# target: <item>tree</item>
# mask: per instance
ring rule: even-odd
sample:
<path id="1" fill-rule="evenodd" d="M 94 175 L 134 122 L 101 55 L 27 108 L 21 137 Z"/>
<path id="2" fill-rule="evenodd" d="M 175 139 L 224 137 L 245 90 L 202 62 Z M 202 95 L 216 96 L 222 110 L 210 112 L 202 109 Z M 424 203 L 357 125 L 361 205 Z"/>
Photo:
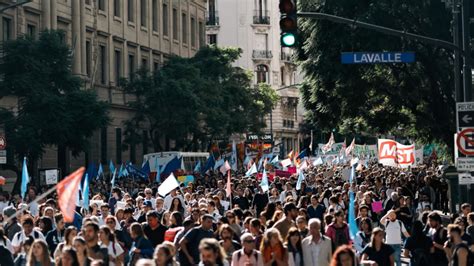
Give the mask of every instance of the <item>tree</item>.
<path id="1" fill-rule="evenodd" d="M 0 99 L 6 97 L 16 97 L 18 104 L 15 108 L 9 109 L 5 107 L 0 107 L 0 126 L 4 127 L 10 144 L 21 161 L 23 156 L 27 156 L 30 162 L 34 162 L 41 157 L 47 145 L 57 145 L 59 153 L 69 148 L 75 156 L 89 147 L 89 139 L 96 130 L 108 123 L 107 104 L 99 101 L 94 91 L 88 90 L 82 90 L 82 80 L 71 73 L 72 57 L 71 50 L 64 41 L 64 31 L 43 31 L 37 40 L 24 35 L 15 40 L 4 42 L 2 49 L 3 56 L 0 66 L 1 81 L 0 86 Z"/>
<path id="2" fill-rule="evenodd" d="M 127 123 L 125 143 L 130 144 L 138 139 L 138 134 L 132 132 L 145 127 L 156 151 L 169 150 L 169 140 L 174 140 L 178 149 L 191 150 L 199 148 L 216 138 L 225 138 L 234 133 L 240 133 L 261 130 L 265 125 L 262 121 L 256 118 L 269 112 L 275 106 L 277 95 L 270 87 L 262 86 L 253 87 L 250 73 L 231 64 L 239 58 L 241 53 L 240 49 L 209 47 L 204 47 L 192 58 L 173 57 L 169 59 L 158 72 L 152 73 L 146 69 L 139 70 L 131 80 L 121 80 L 126 93 L 136 95 L 136 100 L 128 104 L 136 110 L 136 115 Z M 161 139 L 166 139 L 164 148 L 160 143 Z"/>
<path id="3" fill-rule="evenodd" d="M 302 43 L 299 48 L 299 60 L 305 74 L 302 90 L 303 102 L 308 111 L 306 119 L 314 126 L 327 132 L 334 128 L 343 133 L 392 134 L 403 137 L 409 137 L 424 141 L 441 141 L 452 146 L 452 132 L 454 132 L 454 108 L 453 57 L 452 52 L 439 47 L 367 30 L 322 20 L 301 19 L 300 26 Z M 441 1 L 391 1 L 387 0 L 375 1 L 349 1 L 343 0 L 327 1 L 321 7 L 316 0 L 301 2 L 301 10 L 326 13 L 402 30 L 439 39 L 450 40 L 450 23 L 451 15 Z M 416 64 L 342 65 L 339 60 L 342 51 L 416 51 Z"/>

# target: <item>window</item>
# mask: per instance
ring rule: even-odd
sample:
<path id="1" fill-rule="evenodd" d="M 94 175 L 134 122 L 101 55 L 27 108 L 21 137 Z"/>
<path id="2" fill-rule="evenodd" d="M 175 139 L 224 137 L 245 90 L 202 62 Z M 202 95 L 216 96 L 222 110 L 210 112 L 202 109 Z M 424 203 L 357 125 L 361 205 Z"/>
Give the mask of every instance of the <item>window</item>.
<path id="1" fill-rule="evenodd" d="M 284 87 L 286 85 L 285 76 L 285 71 L 284 67 L 281 67 L 281 72 L 280 70 L 281 78 L 281 83 Z"/>
<path id="2" fill-rule="evenodd" d="M 134 0 L 128 0 L 128 6 L 127 4 L 128 12 L 128 21 L 130 22 L 134 22 Z"/>
<path id="3" fill-rule="evenodd" d="M 191 45 L 192 47 L 196 47 L 196 23 L 195 18 L 191 18 Z"/>
<path id="4" fill-rule="evenodd" d="M 89 78 L 91 75 L 91 42 L 88 40 L 86 40 L 86 73 Z"/>
<path id="5" fill-rule="evenodd" d="M 102 129 L 101 127 L 100 140 L 101 160 L 102 162 L 106 162 L 108 160 L 107 155 L 107 127 L 103 127 Z"/>
<path id="6" fill-rule="evenodd" d="M 256 75 L 257 79 L 257 83 L 267 83 L 268 81 L 268 67 L 265 65 L 259 65 L 257 66 Z"/>
<path id="7" fill-rule="evenodd" d="M 188 37 L 188 30 L 187 17 L 185 13 L 182 13 L 182 41 L 183 43 L 187 43 Z"/>
<path id="8" fill-rule="evenodd" d="M 98 60 L 99 66 L 98 68 L 99 72 L 99 78 L 100 84 L 106 84 L 106 64 L 107 66 L 106 57 L 106 46 L 104 45 L 100 45 L 99 48 L 99 62 Z"/>
<path id="9" fill-rule="evenodd" d="M 178 40 L 178 16 L 177 9 L 173 8 L 173 14 L 172 12 L 173 20 L 173 39 Z"/>
<path id="10" fill-rule="evenodd" d="M 146 58 L 142 58 L 141 67 L 145 69 L 149 69 L 148 63 L 148 59 Z"/>
<path id="11" fill-rule="evenodd" d="M 35 39 L 36 37 L 36 27 L 34 25 L 28 24 L 27 25 L 27 35 L 32 38 Z"/>
<path id="12" fill-rule="evenodd" d="M 146 27 L 147 27 L 147 0 L 141 0 L 140 13 L 141 26 Z"/>
<path id="13" fill-rule="evenodd" d="M 2 21 L 3 35 L 3 41 L 11 40 L 12 38 L 12 20 L 9 18 L 3 17 Z"/>
<path id="14" fill-rule="evenodd" d="M 105 11 L 105 0 L 98 0 L 99 10 L 104 11 Z"/>
<path id="15" fill-rule="evenodd" d="M 168 20 L 169 22 L 168 11 L 168 6 L 167 4 L 163 4 L 162 8 L 163 10 L 162 18 L 163 20 L 162 24 L 163 26 L 163 34 L 164 36 L 168 36 L 168 31 L 169 27 Z"/>
<path id="16" fill-rule="evenodd" d="M 154 61 L 153 64 L 153 69 L 155 72 L 159 71 L 160 66 L 159 68 L 159 62 L 158 61 Z"/>
<path id="17" fill-rule="evenodd" d="M 217 35 L 215 34 L 212 34 L 208 35 L 208 44 L 211 45 L 216 45 L 217 43 Z"/>
<path id="18" fill-rule="evenodd" d="M 135 58 L 134 54 L 129 54 L 128 59 L 128 67 L 129 75 L 128 75 L 131 80 L 133 78 L 133 74 L 135 71 Z"/>
<path id="19" fill-rule="evenodd" d="M 114 16 L 119 17 L 121 16 L 121 0 L 114 0 Z"/>
<path id="20" fill-rule="evenodd" d="M 116 86 L 119 86 L 121 76 L 122 68 L 122 62 L 121 64 L 122 58 L 122 54 L 120 50 L 115 50 L 115 80 Z"/>
<path id="21" fill-rule="evenodd" d="M 91 0 L 85 0 L 85 4 L 90 5 L 91 4 Z"/>
<path id="22" fill-rule="evenodd" d="M 199 26 L 199 47 L 201 47 L 205 45 L 204 42 L 204 35 L 205 37 L 204 31 L 204 27 L 203 22 L 200 21 L 198 24 Z"/>
<path id="23" fill-rule="evenodd" d="M 158 30 L 158 0 L 152 0 L 152 30 L 157 32 Z"/>

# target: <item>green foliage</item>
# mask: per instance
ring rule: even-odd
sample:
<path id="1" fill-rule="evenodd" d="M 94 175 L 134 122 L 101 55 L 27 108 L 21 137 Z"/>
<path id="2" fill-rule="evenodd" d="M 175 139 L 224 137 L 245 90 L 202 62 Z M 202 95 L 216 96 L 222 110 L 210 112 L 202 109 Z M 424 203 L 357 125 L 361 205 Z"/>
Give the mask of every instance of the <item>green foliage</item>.
<path id="1" fill-rule="evenodd" d="M 1 79 L 0 88 L 0 98 L 7 96 L 18 97 L 18 110 L 0 108 L 0 125 L 5 127 L 9 142 L 19 157 L 28 156 L 29 160 L 33 162 L 42 156 L 44 149 L 47 145 L 56 145 L 70 148 L 74 155 L 86 150 L 89 144 L 88 139 L 94 131 L 107 124 L 108 120 L 106 103 L 98 101 L 96 94 L 89 90 L 81 90 L 82 82 L 79 77 L 72 75 L 71 69 L 72 59 L 70 48 L 62 41 L 64 33 L 60 31 L 46 31 L 41 33 L 38 41 L 26 36 L 21 36 L 17 39 L 3 43 L 3 57 L 0 66 Z"/>
<path id="2" fill-rule="evenodd" d="M 256 87 L 252 86 L 252 77 L 247 71 L 231 65 L 240 57 L 241 50 L 232 48 L 219 48 L 213 46 L 203 48 L 192 58 L 184 58 L 176 57 L 170 58 L 158 72 L 151 73 L 145 69 L 139 70 L 131 80 L 123 80 L 122 84 L 126 92 L 137 96 L 137 100 L 129 103 L 131 107 L 137 110 L 135 117 L 127 123 L 125 143 L 130 144 L 137 141 L 138 135 L 133 132 L 141 128 L 149 128 L 149 137 L 152 141 L 156 151 L 169 149 L 160 145 L 160 139 L 175 140 L 178 149 L 190 150 L 215 138 L 224 138 L 236 133 L 259 130 L 266 125 L 258 118 L 269 113 L 274 106 L 278 97 L 271 87 L 262 85 Z"/>
<path id="3" fill-rule="evenodd" d="M 301 65 L 305 73 L 305 79 L 301 90 L 305 107 L 308 111 L 306 119 L 315 127 L 327 131 L 335 128 L 342 133 L 363 133 L 375 135 L 389 133 L 402 137 L 412 137 L 424 142 L 436 140 L 452 145 L 452 134 L 454 130 L 454 93 L 452 52 L 445 49 L 368 30 L 321 20 L 299 19 L 302 41 L 298 51 Z M 440 39 L 451 40 L 450 25 L 451 15 L 441 1 L 411 1 L 407 0 L 353 1 L 343 0 L 327 1 L 323 7 L 318 0 L 301 1 L 300 9 L 306 11 L 317 11 L 362 21 Z M 340 62 L 340 53 L 344 51 L 414 51 L 416 55 L 416 64 L 343 65 Z"/>

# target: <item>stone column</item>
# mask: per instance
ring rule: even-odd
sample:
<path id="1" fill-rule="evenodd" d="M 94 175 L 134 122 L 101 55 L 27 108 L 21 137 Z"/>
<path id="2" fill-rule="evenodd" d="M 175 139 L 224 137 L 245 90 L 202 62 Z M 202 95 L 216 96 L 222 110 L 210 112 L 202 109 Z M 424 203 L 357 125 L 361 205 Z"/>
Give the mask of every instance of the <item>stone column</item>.
<path id="1" fill-rule="evenodd" d="M 86 21 L 86 20 L 85 0 L 77 0 L 80 1 L 80 32 L 81 56 L 81 72 L 84 76 L 88 75 L 86 73 L 86 45 L 86 31 L 85 33 L 86 25 L 85 27 Z"/>
<path id="2" fill-rule="evenodd" d="M 72 43 L 74 52 L 73 65 L 73 74 L 81 74 L 81 63 L 82 55 L 81 35 L 80 24 L 81 26 L 80 17 L 80 4 L 79 0 L 75 0 L 77 1 L 71 1 L 72 15 Z"/>
<path id="3" fill-rule="evenodd" d="M 50 0 L 43 0 L 41 1 L 42 17 L 42 29 L 51 29 L 51 10 Z"/>
<path id="4" fill-rule="evenodd" d="M 57 29 L 57 12 L 56 1 L 58 0 L 52 0 L 51 3 L 51 14 L 50 18 L 51 22 L 51 29 Z"/>

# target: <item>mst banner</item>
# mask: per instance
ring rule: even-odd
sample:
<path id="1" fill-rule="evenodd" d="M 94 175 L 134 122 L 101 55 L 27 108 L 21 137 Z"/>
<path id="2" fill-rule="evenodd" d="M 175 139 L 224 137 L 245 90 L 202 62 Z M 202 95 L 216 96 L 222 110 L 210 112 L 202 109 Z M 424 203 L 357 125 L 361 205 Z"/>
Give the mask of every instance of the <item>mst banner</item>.
<path id="1" fill-rule="evenodd" d="M 384 165 L 403 168 L 407 168 L 415 165 L 415 144 L 409 145 L 404 145 L 397 142 L 393 140 L 387 139 L 378 139 L 378 149 L 379 163 Z"/>

